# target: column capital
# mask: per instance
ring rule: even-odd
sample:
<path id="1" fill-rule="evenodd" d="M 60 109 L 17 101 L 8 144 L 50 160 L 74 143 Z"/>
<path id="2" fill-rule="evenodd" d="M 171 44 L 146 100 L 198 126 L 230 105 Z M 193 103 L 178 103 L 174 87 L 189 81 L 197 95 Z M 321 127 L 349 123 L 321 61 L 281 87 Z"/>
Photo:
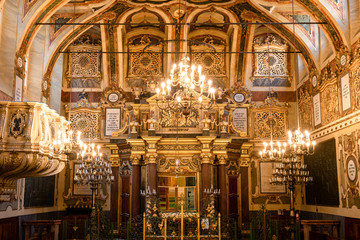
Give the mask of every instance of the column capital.
<path id="1" fill-rule="evenodd" d="M 131 146 L 131 155 L 144 155 L 145 153 L 145 142 L 141 139 L 126 139 L 127 143 Z"/>
<path id="2" fill-rule="evenodd" d="M 226 165 L 228 161 L 228 155 L 224 154 L 226 155 L 217 155 L 219 165 Z"/>
<path id="3" fill-rule="evenodd" d="M 141 155 L 135 154 L 131 154 L 130 158 L 132 166 L 133 165 L 140 165 L 141 163 Z"/>
<path id="4" fill-rule="evenodd" d="M 158 154 L 156 153 L 147 153 L 146 156 L 145 164 L 155 163 L 156 165 L 157 161 L 157 158 Z"/>
<path id="5" fill-rule="evenodd" d="M 213 157 L 212 153 L 208 152 L 203 152 L 205 153 L 201 153 L 201 164 L 208 164 L 206 163 L 210 164 L 213 163 Z"/>

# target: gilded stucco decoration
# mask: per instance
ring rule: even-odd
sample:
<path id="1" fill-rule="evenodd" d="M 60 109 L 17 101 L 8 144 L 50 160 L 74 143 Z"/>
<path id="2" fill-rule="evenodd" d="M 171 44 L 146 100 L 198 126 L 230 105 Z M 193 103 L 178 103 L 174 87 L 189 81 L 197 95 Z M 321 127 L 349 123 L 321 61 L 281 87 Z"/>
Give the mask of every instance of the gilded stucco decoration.
<path id="1" fill-rule="evenodd" d="M 101 74 L 101 44 L 100 40 L 94 39 L 87 35 L 84 35 L 73 44 L 69 48 L 70 52 L 69 57 L 68 71 L 66 72 L 67 88 L 100 88 L 102 75 Z"/>
<path id="2" fill-rule="evenodd" d="M 288 47 L 278 35 L 271 35 L 265 36 L 259 36 L 254 39 L 254 51 L 260 53 L 255 53 L 255 65 L 253 75 L 253 86 L 269 86 L 269 76 L 271 79 L 270 86 L 277 86 L 290 87 L 291 85 L 289 79 L 287 58 L 287 54 L 281 52 L 286 52 L 288 49 Z"/>
<path id="3" fill-rule="evenodd" d="M 199 124 L 199 114 L 198 109 L 191 111 L 189 116 L 185 116 L 181 113 L 175 112 L 175 111 L 171 109 L 167 109 L 161 110 L 161 108 L 159 113 L 160 117 L 160 121 L 159 124 L 162 128 L 179 127 L 183 128 L 185 127 L 196 128 Z"/>
<path id="4" fill-rule="evenodd" d="M 322 125 L 325 125 L 339 118 L 339 113 L 338 92 L 338 86 L 335 78 L 335 80 L 327 83 L 322 86 L 320 98 L 321 100 L 321 109 Z"/>
<path id="5" fill-rule="evenodd" d="M 177 173 L 194 172 L 198 172 L 200 169 L 200 160 L 198 155 L 195 155 L 191 157 L 180 157 L 179 159 L 179 163 L 180 164 L 176 165 L 176 159 L 173 157 L 165 157 L 164 155 L 160 155 L 158 159 L 158 163 L 157 167 L 159 172 L 170 172 L 183 171 Z"/>
<path id="6" fill-rule="evenodd" d="M 352 79 L 353 95 L 351 96 L 354 96 L 354 105 L 355 109 L 360 109 L 360 75 L 360 68 L 356 68 L 352 73 Z"/>
<path id="7" fill-rule="evenodd" d="M 130 54 L 129 53 L 128 70 L 128 77 L 129 85 L 139 87 L 143 85 L 141 78 L 154 77 L 161 78 L 163 75 L 163 54 L 160 52 L 163 51 L 163 45 L 159 43 L 159 39 L 149 35 L 142 35 L 141 37 L 137 37 L 129 41 L 128 47 Z"/>
<path id="8" fill-rule="evenodd" d="M 312 122 L 313 117 L 312 116 L 313 111 L 312 110 L 312 99 L 310 95 L 309 84 L 308 82 L 304 84 L 298 89 L 298 97 L 299 117 L 300 125 L 301 129 L 306 129 L 311 130 L 313 125 Z"/>
<path id="9" fill-rule="evenodd" d="M 263 104 L 257 107 L 252 110 L 254 131 L 254 138 L 270 138 L 272 134 L 273 138 L 281 138 L 286 136 L 288 127 L 288 123 L 287 108 L 288 108 L 287 104 L 283 105 L 280 105 L 277 100 L 272 97 L 268 97 Z"/>

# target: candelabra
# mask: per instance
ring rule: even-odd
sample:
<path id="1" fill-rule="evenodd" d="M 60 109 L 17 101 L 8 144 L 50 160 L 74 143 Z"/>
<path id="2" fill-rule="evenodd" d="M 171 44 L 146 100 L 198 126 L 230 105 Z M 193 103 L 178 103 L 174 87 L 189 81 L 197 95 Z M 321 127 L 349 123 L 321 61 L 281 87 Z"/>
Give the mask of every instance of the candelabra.
<path id="1" fill-rule="evenodd" d="M 310 142 L 310 134 L 307 130 L 303 133 L 299 130 L 295 130 L 294 133 L 290 131 L 288 133 L 288 143 L 284 142 L 282 143 L 278 141 L 274 143 L 271 138 L 270 142 L 263 142 L 264 148 L 260 153 L 261 158 L 266 158 L 271 160 L 275 160 L 279 159 L 280 160 L 287 157 L 295 155 L 310 155 L 314 154 L 316 142 L 314 141 Z"/>
<path id="2" fill-rule="evenodd" d="M 303 164 L 303 156 L 314 154 L 315 148 L 315 141 L 310 142 L 310 133 L 306 131 L 303 134 L 299 129 L 294 132 L 288 131 L 288 143 L 283 143 L 277 142 L 275 145 L 272 140 L 268 143 L 264 142 L 264 149 L 260 153 L 261 157 L 277 161 L 273 170 L 273 176 L 270 180 L 270 183 L 276 185 L 285 185 L 288 187 L 290 194 L 290 216 L 295 217 L 295 210 L 294 206 L 295 200 L 295 186 L 312 182 L 313 179 L 310 175 L 306 164 Z"/>
<path id="3" fill-rule="evenodd" d="M 170 74 L 170 78 L 165 82 L 161 82 L 161 88 L 156 89 L 157 96 L 156 101 L 159 108 L 164 110 L 167 109 L 172 109 L 182 113 L 184 116 L 188 116 L 195 105 L 200 105 L 200 107 L 209 109 L 213 106 L 215 98 L 216 89 L 212 85 L 212 80 L 206 80 L 206 77 L 202 73 L 202 67 L 194 65 L 190 66 L 190 59 L 185 56 L 179 64 L 174 64 Z M 204 97 L 211 99 L 204 102 Z"/>
<path id="4" fill-rule="evenodd" d="M 89 184 L 91 188 L 92 192 L 92 210 L 95 210 L 95 194 L 99 184 L 103 182 L 110 183 L 112 174 L 111 166 L 110 162 L 107 162 L 103 157 L 102 153 L 100 153 L 100 146 L 97 146 L 97 149 L 95 149 L 95 145 L 94 143 L 90 145 L 80 142 L 81 154 L 79 154 L 79 158 L 81 159 L 81 163 L 79 168 L 78 168 L 74 178 L 75 183 L 80 184 Z"/>
<path id="5" fill-rule="evenodd" d="M 211 188 L 206 189 L 205 187 L 204 192 L 204 193 L 211 196 L 215 196 L 220 195 L 220 189 L 216 189 L 212 186 L 214 185 L 211 185 Z"/>
<path id="6" fill-rule="evenodd" d="M 140 190 L 140 195 L 144 197 L 145 197 L 146 207 L 146 214 L 149 216 L 153 216 L 154 212 L 156 214 L 159 209 L 158 210 L 157 201 L 156 197 L 157 193 L 155 189 L 150 190 L 150 186 L 146 186 L 148 187 L 144 190 Z"/>
<path id="7" fill-rule="evenodd" d="M 76 136 L 73 135 L 75 135 L 73 131 L 71 130 L 63 134 L 63 138 L 64 148 L 65 153 L 67 154 L 71 153 L 73 149 L 79 146 L 81 141 L 81 131 L 77 131 Z"/>
<path id="8" fill-rule="evenodd" d="M 95 221 L 97 213 L 96 212 L 96 192 L 100 183 L 110 183 L 112 175 L 111 164 L 104 159 L 102 153 L 100 153 L 100 145 L 95 150 L 95 144 L 85 144 L 80 140 L 80 145 L 81 152 L 77 157 L 81 159 L 81 163 L 75 174 L 74 180 L 76 184 L 90 185 L 92 193 L 91 223 L 90 230 L 92 234 L 99 233 L 99 227 Z"/>

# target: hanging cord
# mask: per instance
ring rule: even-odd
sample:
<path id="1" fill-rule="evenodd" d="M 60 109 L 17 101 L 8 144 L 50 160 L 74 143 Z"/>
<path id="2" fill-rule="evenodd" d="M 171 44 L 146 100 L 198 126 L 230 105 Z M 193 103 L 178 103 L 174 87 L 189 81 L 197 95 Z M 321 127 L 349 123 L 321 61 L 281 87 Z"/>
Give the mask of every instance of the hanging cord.
<path id="1" fill-rule="evenodd" d="M 296 43 L 296 39 L 295 30 L 296 32 L 295 23 L 295 15 L 294 4 L 294 0 L 292 0 L 292 12 L 293 30 L 293 45 L 294 51 L 293 49 L 294 59 L 293 58 L 294 63 L 293 66 L 295 66 L 296 61 L 297 62 Z M 298 100 L 297 81 L 297 71 L 294 67 L 294 77 L 295 93 L 296 112 L 297 116 L 296 115 L 297 125 L 297 129 L 300 129 L 299 110 Z"/>

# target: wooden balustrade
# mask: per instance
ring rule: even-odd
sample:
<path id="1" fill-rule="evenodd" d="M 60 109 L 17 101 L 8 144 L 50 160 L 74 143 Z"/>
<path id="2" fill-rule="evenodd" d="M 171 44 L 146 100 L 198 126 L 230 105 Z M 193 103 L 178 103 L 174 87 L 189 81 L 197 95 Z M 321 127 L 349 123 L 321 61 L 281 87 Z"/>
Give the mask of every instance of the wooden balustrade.
<path id="1" fill-rule="evenodd" d="M 338 231 L 340 223 L 340 221 L 336 220 L 302 220 L 301 223 L 303 225 L 304 233 L 304 240 L 309 240 L 310 238 L 310 233 L 311 231 L 326 234 L 332 237 L 337 238 L 338 236 Z"/>
<path id="2" fill-rule="evenodd" d="M 58 240 L 59 238 L 59 234 L 60 224 L 63 222 L 60 220 L 33 220 L 31 221 L 23 221 L 23 225 L 25 226 L 25 240 L 45 240 L 49 239 Z M 31 230 L 34 229 L 34 231 Z"/>

